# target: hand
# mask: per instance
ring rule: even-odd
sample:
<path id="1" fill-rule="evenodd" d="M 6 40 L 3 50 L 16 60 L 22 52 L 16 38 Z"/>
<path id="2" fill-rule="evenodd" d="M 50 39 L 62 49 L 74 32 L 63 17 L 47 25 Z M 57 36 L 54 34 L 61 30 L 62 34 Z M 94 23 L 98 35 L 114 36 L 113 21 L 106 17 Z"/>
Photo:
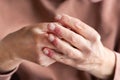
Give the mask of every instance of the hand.
<path id="1" fill-rule="evenodd" d="M 25 27 L 20 30 L 10 34 L 5 37 L 0 43 L 0 71 L 3 72 L 8 71 L 13 69 L 18 65 L 24 60 L 28 60 L 41 65 L 46 66 L 47 66 L 55 62 L 53 59 L 51 59 L 45 55 L 43 54 L 42 53 L 42 48 L 45 46 L 55 49 L 55 47 L 49 43 L 48 39 L 47 38 L 48 34 L 46 33 L 47 29 L 47 23 L 41 23 L 41 24 L 30 26 Z"/>
<path id="2" fill-rule="evenodd" d="M 71 17 L 67 15 L 60 15 L 56 18 L 58 22 L 62 24 L 63 25 L 58 24 L 54 24 L 52 23 L 48 25 L 48 30 L 53 34 L 49 34 L 49 36 L 48 38 L 53 45 L 57 48 L 57 51 L 53 49 L 48 47 L 49 48 L 44 48 L 43 51 L 44 53 L 53 59 L 54 59 L 59 62 L 69 65 L 76 68 L 77 69 L 81 70 L 86 71 L 89 73 L 90 73 L 99 78 L 107 78 L 112 75 L 114 69 L 115 63 L 115 57 L 114 52 L 104 47 L 100 39 L 100 35 L 92 28 L 81 21 L 75 18 Z"/>

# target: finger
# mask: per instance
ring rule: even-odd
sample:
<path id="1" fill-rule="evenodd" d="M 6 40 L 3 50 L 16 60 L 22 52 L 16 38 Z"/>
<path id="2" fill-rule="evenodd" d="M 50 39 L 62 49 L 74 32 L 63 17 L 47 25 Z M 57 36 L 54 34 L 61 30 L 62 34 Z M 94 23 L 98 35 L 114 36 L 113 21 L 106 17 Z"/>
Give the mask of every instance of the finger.
<path id="1" fill-rule="evenodd" d="M 40 24 L 36 24 L 29 27 L 25 27 L 25 30 L 28 30 L 28 28 L 30 32 L 31 31 L 34 33 L 40 35 L 38 34 L 43 34 L 47 32 L 48 28 L 47 30 L 47 25 L 50 23 L 38 23 Z M 30 28 L 30 27 L 31 27 L 32 28 Z"/>
<path id="2" fill-rule="evenodd" d="M 53 59 L 59 62 L 63 63 L 67 65 L 74 65 L 74 61 L 66 56 L 63 55 L 49 48 L 44 48 L 43 51 L 44 54 Z"/>
<path id="3" fill-rule="evenodd" d="M 43 49 L 43 53 L 49 57 L 57 61 L 58 62 L 68 65 L 73 67 L 78 68 L 81 70 L 87 71 L 91 68 L 89 68 L 88 69 L 89 65 L 85 65 L 81 63 L 82 64 L 77 65 L 75 60 L 72 59 L 57 52 L 51 49 L 46 47 L 46 48 Z"/>
<path id="4" fill-rule="evenodd" d="M 66 42 L 56 37 L 52 34 L 48 34 L 50 35 L 48 36 L 50 41 L 58 50 L 59 51 L 65 55 L 71 58 L 76 59 L 82 59 L 82 53 L 78 50 L 74 48 Z"/>
<path id="5" fill-rule="evenodd" d="M 92 41 L 99 40 L 100 39 L 100 35 L 96 32 L 98 31 L 96 31 L 92 28 L 83 22 L 76 18 L 71 17 L 67 15 L 63 14 L 64 15 L 58 15 L 56 16 L 56 20 L 61 23 L 61 24 L 66 26 L 72 29 L 83 36 L 87 39 L 91 40 Z"/>
<path id="6" fill-rule="evenodd" d="M 65 40 L 71 44 L 76 47 L 80 50 L 85 50 L 85 48 L 87 52 L 88 46 L 89 41 L 85 39 L 85 38 L 80 35 L 79 35 L 76 33 L 58 24 L 55 24 L 51 23 L 47 25 L 49 26 L 48 27 L 49 31 L 53 33 L 59 37 L 63 38 Z"/>

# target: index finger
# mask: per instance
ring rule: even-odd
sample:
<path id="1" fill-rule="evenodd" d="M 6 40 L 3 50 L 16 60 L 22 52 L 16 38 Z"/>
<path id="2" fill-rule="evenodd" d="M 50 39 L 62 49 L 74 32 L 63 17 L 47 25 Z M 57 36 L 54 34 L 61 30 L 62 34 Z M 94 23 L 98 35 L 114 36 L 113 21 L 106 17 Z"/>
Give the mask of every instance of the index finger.
<path id="1" fill-rule="evenodd" d="M 83 22 L 76 18 L 68 16 L 69 15 L 62 14 L 64 15 L 57 15 L 55 19 L 63 25 L 67 27 L 72 29 L 74 31 L 81 35 L 87 39 L 92 40 L 90 41 L 95 41 L 97 38 L 97 40 L 100 39 L 100 36 L 97 31 L 94 30 L 94 29 Z"/>

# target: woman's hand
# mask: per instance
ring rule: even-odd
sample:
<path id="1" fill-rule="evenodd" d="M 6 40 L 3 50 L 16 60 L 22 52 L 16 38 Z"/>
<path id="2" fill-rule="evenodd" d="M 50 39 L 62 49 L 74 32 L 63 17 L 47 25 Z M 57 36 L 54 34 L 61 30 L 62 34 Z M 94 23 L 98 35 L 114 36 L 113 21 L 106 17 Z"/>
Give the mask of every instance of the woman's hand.
<path id="1" fill-rule="evenodd" d="M 51 59 L 45 55 L 43 54 L 42 49 L 45 46 L 55 49 L 53 45 L 51 45 L 47 38 L 48 34 L 46 33 L 47 27 L 47 23 L 41 23 L 41 24 L 30 26 L 25 27 L 20 30 L 15 32 L 8 35 L 3 39 L 1 40 L 0 45 L 0 72 L 3 72 L 8 71 L 13 69 L 18 65 L 24 60 L 28 60 L 39 64 L 45 66 L 47 66 L 55 62 L 53 59 Z"/>
<path id="2" fill-rule="evenodd" d="M 113 71 L 114 71 L 115 61 L 115 57 L 114 52 L 104 47 L 102 43 L 101 44 L 100 35 L 95 30 L 81 21 L 75 18 L 71 17 L 67 15 L 60 15 L 56 17 L 57 21 L 63 25 L 58 24 L 54 24 L 52 23 L 48 25 L 48 29 L 50 33 L 48 38 L 53 45 L 58 49 L 56 50 L 55 50 L 51 48 L 44 48 L 43 51 L 44 53 L 53 59 L 54 59 L 59 62 L 69 65 L 76 68 L 80 70 L 86 71 L 89 73 L 90 73 L 99 78 L 107 78 L 112 75 Z"/>

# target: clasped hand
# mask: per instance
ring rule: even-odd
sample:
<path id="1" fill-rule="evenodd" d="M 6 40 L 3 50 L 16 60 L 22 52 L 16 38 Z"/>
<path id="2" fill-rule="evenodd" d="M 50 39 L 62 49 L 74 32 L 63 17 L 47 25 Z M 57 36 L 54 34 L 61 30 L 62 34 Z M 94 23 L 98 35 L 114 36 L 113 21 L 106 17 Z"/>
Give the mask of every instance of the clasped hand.
<path id="1" fill-rule="evenodd" d="M 88 72 L 92 74 L 97 77 L 102 78 L 106 78 L 112 74 L 113 72 L 114 67 L 115 63 L 115 56 L 113 52 L 108 49 L 104 47 L 101 41 L 101 38 L 98 32 L 91 27 L 87 25 L 81 21 L 75 18 L 71 17 L 67 15 L 58 15 L 56 18 L 56 20 L 61 24 L 53 23 L 48 24 L 48 30 L 49 34 L 48 38 L 51 43 L 58 49 L 56 50 L 52 49 L 48 47 L 45 47 L 43 51 L 46 55 L 57 61 L 67 65 L 69 65 L 79 70 L 87 71 Z"/>
<path id="2" fill-rule="evenodd" d="M 101 41 L 101 38 L 98 32 L 91 27 L 79 20 L 75 18 L 71 17 L 67 15 L 58 15 L 56 18 L 56 23 L 41 23 L 37 25 L 29 26 L 25 27 L 20 30 L 15 32 L 8 35 L 3 39 L 1 40 L 0 45 L 0 71 L 8 71 L 15 68 L 17 64 L 19 64 L 24 60 L 32 61 L 33 62 L 42 65 L 49 65 L 55 62 L 56 61 L 70 66 L 76 68 L 76 69 L 85 71 L 99 78 L 107 78 L 111 76 L 113 74 L 115 65 L 115 57 L 114 52 L 108 49 L 104 46 L 103 45 Z M 43 54 L 44 52 L 44 56 Z"/>

